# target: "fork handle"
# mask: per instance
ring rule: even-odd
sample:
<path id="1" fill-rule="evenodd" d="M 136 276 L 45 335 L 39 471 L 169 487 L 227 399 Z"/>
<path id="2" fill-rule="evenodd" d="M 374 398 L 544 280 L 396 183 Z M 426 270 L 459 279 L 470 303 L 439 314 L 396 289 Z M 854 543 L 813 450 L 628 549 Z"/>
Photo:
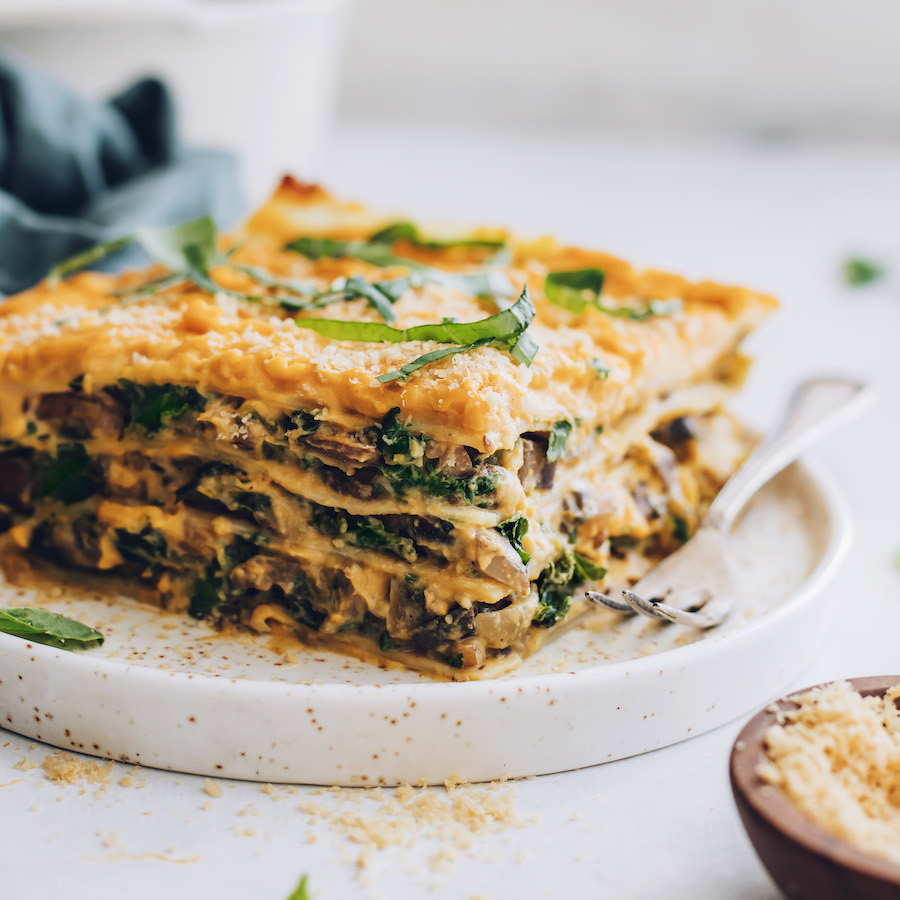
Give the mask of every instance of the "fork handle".
<path id="1" fill-rule="evenodd" d="M 803 382 L 795 388 L 779 421 L 726 483 L 709 508 L 703 523 L 704 527 L 720 528 L 725 533 L 743 507 L 756 492 L 775 475 L 836 428 L 850 422 L 873 405 L 874 395 L 863 383 L 843 377 L 816 377 Z"/>

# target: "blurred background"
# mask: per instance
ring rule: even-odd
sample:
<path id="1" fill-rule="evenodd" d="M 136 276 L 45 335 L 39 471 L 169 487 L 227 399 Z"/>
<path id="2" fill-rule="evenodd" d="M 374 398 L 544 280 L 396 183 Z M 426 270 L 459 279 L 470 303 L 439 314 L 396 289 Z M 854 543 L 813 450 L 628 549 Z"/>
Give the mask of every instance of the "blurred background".
<path id="1" fill-rule="evenodd" d="M 151 73 L 162 76 L 174 89 L 186 139 L 233 149 L 240 154 L 254 200 L 287 168 L 309 178 L 324 171 L 337 122 L 370 120 L 439 125 L 451 122 L 492 131 L 505 127 L 533 134 L 581 132 L 654 136 L 709 134 L 765 141 L 795 139 L 900 140 L 900 56 L 895 49 L 900 7 L 889 0 L 569 0 L 281 0 L 6 0 L 0 7 L 0 40 L 73 87 L 96 96 L 110 94 L 135 77 Z"/>

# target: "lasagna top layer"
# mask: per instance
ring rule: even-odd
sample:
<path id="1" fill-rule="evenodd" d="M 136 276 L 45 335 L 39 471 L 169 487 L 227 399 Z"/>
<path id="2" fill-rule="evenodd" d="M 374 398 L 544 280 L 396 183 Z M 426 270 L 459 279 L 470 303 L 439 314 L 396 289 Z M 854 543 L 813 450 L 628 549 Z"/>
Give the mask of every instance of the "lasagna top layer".
<path id="1" fill-rule="evenodd" d="M 527 242 L 496 229 L 477 232 L 476 237 L 504 240 L 512 258 L 499 269 L 517 294 L 526 284 L 537 311 L 528 331 L 540 348 L 530 367 L 518 364 L 506 353 L 487 346 L 446 357 L 405 379 L 382 384 L 376 378 L 442 345 L 434 342 L 375 343 L 335 340 L 296 326 L 295 318 L 315 316 L 352 321 L 383 321 L 362 298 L 336 302 L 325 310 L 288 312 L 274 304 L 241 302 L 224 292 L 205 291 L 188 282 L 160 292 L 117 300 L 153 275 L 153 271 L 115 276 L 84 272 L 57 286 L 44 282 L 0 305 L 0 414 L 7 436 L 15 439 L 21 395 L 65 390 L 71 379 L 83 376 L 85 389 L 94 390 L 123 378 L 142 383 L 178 383 L 291 409 L 327 409 L 327 419 L 347 429 L 382 419 L 392 409 L 436 437 L 445 436 L 484 452 L 511 447 L 522 432 L 546 429 L 559 420 L 575 421 L 586 430 L 642 408 L 677 389 L 715 379 L 728 380 L 721 366 L 733 364 L 735 346 L 776 305 L 773 299 L 757 292 L 652 270 L 640 271 L 609 255 L 563 246 L 548 238 Z M 260 269 L 277 278 L 306 280 L 325 287 L 339 277 L 361 276 L 375 281 L 404 273 L 403 267 L 378 267 L 354 258 L 309 258 L 284 247 L 299 235 L 361 240 L 387 223 L 356 205 L 338 202 L 321 189 L 286 179 L 274 196 L 235 238 L 229 262 L 210 271 L 214 281 L 226 289 L 258 294 L 261 286 L 246 271 Z M 604 271 L 603 296 L 622 305 L 679 299 L 680 307 L 639 320 L 611 316 L 589 305 L 577 314 L 549 302 L 543 290 L 547 273 L 590 267 Z M 427 283 L 406 291 L 393 306 L 396 329 L 449 319 L 468 323 L 497 313 L 497 303 L 444 284 Z M 450 272 L 466 273 L 484 268 L 484 253 L 476 246 L 402 247 L 404 255 Z"/>

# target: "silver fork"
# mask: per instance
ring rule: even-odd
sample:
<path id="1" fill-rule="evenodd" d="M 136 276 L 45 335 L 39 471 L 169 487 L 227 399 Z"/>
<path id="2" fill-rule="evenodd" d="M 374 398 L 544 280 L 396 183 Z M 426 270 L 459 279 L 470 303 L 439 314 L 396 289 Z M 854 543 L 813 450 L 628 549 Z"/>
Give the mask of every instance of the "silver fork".
<path id="1" fill-rule="evenodd" d="M 753 495 L 775 475 L 837 427 L 848 423 L 871 406 L 874 398 L 863 383 L 840 377 L 817 377 L 803 382 L 794 390 L 778 423 L 726 483 L 709 508 L 699 528 L 686 544 L 661 562 L 630 589 L 622 590 L 623 601 L 595 591 L 586 591 L 586 597 L 593 602 L 625 614 L 639 613 L 652 618 L 704 629 L 720 625 L 737 603 L 738 591 L 726 559 L 725 539 L 737 515 Z"/>

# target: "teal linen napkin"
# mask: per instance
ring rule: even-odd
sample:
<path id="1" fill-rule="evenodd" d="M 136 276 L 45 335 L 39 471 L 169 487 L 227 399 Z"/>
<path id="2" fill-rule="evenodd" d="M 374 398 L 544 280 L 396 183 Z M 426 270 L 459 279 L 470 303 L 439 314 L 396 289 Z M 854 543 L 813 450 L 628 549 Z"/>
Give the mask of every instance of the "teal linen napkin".
<path id="1" fill-rule="evenodd" d="M 58 84 L 17 57 L 2 50 L 0 54 L 0 293 L 7 294 L 27 288 L 40 280 L 55 263 L 91 245 L 127 234 L 136 224 L 170 225 L 210 213 L 220 226 L 231 226 L 244 211 L 235 158 L 219 151 L 184 149 L 177 138 L 173 101 L 166 87 L 156 78 L 144 78 L 106 102 L 87 100 Z M 119 264 L 137 261 L 134 257 L 117 256 Z"/>

